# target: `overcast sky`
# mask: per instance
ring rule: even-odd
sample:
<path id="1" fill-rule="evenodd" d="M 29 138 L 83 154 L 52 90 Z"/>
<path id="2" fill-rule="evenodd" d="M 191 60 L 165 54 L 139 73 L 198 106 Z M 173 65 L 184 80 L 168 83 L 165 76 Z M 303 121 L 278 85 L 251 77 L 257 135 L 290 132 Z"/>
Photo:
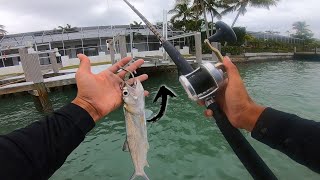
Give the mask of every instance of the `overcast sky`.
<path id="1" fill-rule="evenodd" d="M 10 34 L 17 33 L 53 29 L 60 25 L 65 26 L 67 23 L 75 26 L 118 25 L 123 24 L 128 24 L 134 21 L 142 21 L 127 6 L 122 0 L 0 0 L 0 24 L 6 25 L 6 29 Z M 292 23 L 296 21 L 305 21 L 310 25 L 310 29 L 314 32 L 316 38 L 320 38 L 320 0 L 280 0 L 277 6 L 269 8 L 271 10 L 254 8 L 248 8 L 248 12 L 244 16 L 240 16 L 238 21 L 235 26 L 240 26 L 247 27 L 247 30 L 256 31 L 265 31 L 269 30 L 278 31 L 286 35 L 286 31 L 291 30 Z M 132 4 L 146 16 L 151 22 L 162 21 L 162 9 L 170 10 L 174 5 L 174 0 L 129 0 Z M 236 14 L 235 13 L 224 16 L 222 20 L 230 25 Z"/>

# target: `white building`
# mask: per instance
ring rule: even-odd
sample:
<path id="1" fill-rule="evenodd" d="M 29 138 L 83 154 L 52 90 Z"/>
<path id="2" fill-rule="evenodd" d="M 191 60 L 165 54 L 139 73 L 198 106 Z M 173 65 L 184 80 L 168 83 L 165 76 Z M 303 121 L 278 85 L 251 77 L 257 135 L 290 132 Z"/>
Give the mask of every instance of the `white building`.
<path id="1" fill-rule="evenodd" d="M 91 56 L 107 55 L 111 52 L 109 52 L 107 40 L 112 39 L 116 36 L 121 35 L 126 35 L 127 51 L 131 53 L 131 46 L 139 51 L 148 51 L 159 50 L 160 44 L 151 31 L 145 26 L 117 25 L 119 26 L 106 26 L 84 27 L 78 27 L 60 30 L 52 30 L 6 35 L 0 38 L 0 71 L 2 67 L 15 66 L 19 65 L 20 59 L 18 52 L 18 49 L 22 47 L 32 47 L 36 52 L 40 52 L 40 63 L 42 65 L 51 64 L 47 53 L 41 53 L 47 50 L 52 50 L 56 48 L 61 56 L 69 58 L 76 58 L 77 53 L 82 53 Z M 168 30 L 168 37 L 183 33 L 180 31 L 176 31 Z M 160 33 L 162 30 L 162 26 L 157 29 Z M 61 58 L 58 58 L 58 62 L 61 62 Z M 116 51 L 118 52 L 116 45 Z M 132 45 L 131 42 L 131 37 L 132 39 Z"/>

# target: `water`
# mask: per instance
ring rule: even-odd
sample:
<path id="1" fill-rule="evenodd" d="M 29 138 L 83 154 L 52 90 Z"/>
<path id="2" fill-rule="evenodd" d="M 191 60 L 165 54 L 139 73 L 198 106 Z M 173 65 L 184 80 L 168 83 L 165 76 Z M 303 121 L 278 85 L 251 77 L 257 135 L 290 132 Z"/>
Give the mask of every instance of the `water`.
<path id="1" fill-rule="evenodd" d="M 213 122 L 202 115 L 203 108 L 198 106 L 187 99 L 186 95 L 178 82 L 174 81 L 178 76 L 175 73 L 152 77 L 143 86 L 152 93 L 146 100 L 146 107 L 157 113 L 161 105 L 152 103 L 153 98 L 161 84 L 165 84 L 176 92 L 179 96 L 170 100 L 168 111 L 159 123 L 148 125 L 148 132 L 150 147 L 148 158 L 150 168 L 145 168 L 146 172 L 151 179 L 248 179 L 252 179 L 232 151 Z M 303 117 L 317 120 L 320 116 L 318 108 L 320 104 L 320 83 L 320 62 L 284 61 L 278 62 L 252 63 L 238 65 L 242 77 L 252 98 L 258 103 L 291 113 L 295 113 Z M 89 179 L 127 179 L 133 174 L 133 167 L 129 153 L 121 151 L 125 136 L 125 125 L 121 108 L 102 119 L 87 136 L 83 143 L 72 153 L 61 168 L 52 176 L 51 180 L 70 179 L 84 180 Z M 28 96 L 10 99 L 0 99 L 0 134 L 4 134 L 28 124 L 44 116 L 35 110 L 31 97 Z M 273 171 L 280 179 L 320 179 L 319 175 L 296 163 L 284 155 L 266 146 L 251 138 L 249 133 L 244 132 L 244 134 Z M 55 110 L 72 100 L 76 94 L 75 90 L 50 93 Z"/>

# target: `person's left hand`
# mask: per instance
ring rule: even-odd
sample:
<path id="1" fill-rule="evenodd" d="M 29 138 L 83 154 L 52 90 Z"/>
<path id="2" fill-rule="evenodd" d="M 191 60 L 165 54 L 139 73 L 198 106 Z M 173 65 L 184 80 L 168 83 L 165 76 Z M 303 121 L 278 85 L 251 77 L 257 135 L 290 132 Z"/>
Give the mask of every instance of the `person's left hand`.
<path id="1" fill-rule="evenodd" d="M 77 97 L 71 102 L 81 107 L 87 111 L 95 121 L 99 120 L 101 118 L 116 109 L 121 105 L 122 101 L 122 91 L 120 86 L 127 71 L 121 71 L 117 73 L 119 69 L 129 63 L 132 57 L 128 57 L 121 60 L 107 69 L 103 71 L 98 74 L 93 74 L 91 71 L 91 67 L 89 58 L 83 54 L 79 54 L 78 57 L 80 60 L 80 65 L 78 70 L 76 74 L 76 79 L 78 90 Z M 140 58 L 125 69 L 131 72 L 133 72 L 145 62 Z M 137 77 L 141 82 L 147 79 L 149 77 L 145 74 L 144 74 Z M 145 91 L 145 95 L 149 94 Z"/>

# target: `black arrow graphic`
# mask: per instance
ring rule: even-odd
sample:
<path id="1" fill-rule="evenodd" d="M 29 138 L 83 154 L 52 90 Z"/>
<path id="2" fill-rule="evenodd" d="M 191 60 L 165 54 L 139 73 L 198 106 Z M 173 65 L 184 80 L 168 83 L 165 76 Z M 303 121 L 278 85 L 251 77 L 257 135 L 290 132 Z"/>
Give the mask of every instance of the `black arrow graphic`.
<path id="1" fill-rule="evenodd" d="M 160 110 L 157 115 L 152 118 L 152 119 L 146 121 L 149 122 L 155 122 L 159 120 L 164 114 L 166 110 L 167 104 L 168 96 L 172 97 L 176 97 L 176 95 L 167 88 L 165 86 L 161 86 L 153 102 L 153 103 L 157 101 L 159 98 L 160 96 L 162 99 L 161 106 Z"/>

